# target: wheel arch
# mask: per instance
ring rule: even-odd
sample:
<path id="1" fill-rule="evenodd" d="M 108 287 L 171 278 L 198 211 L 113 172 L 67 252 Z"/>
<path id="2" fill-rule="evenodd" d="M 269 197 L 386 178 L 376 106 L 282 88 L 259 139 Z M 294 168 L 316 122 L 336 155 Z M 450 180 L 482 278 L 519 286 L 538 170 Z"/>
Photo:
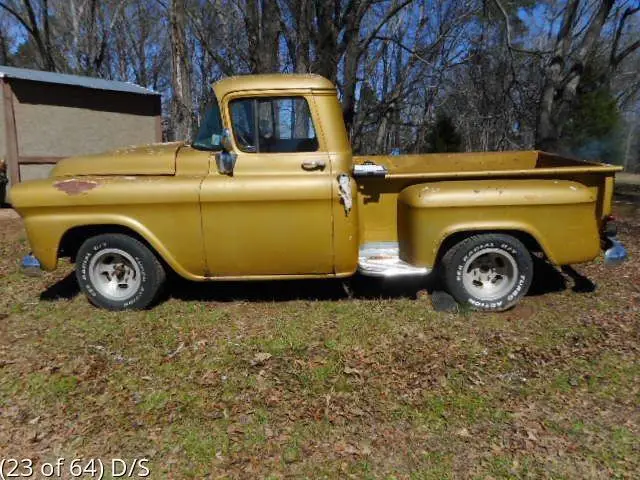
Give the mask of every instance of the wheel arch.
<path id="1" fill-rule="evenodd" d="M 80 247 L 86 240 L 97 235 L 108 234 L 123 234 L 135 238 L 140 241 L 157 254 L 157 251 L 145 237 L 130 227 L 116 224 L 91 224 L 87 225 L 81 225 L 69 228 L 63 234 L 60 240 L 58 248 L 58 257 L 63 258 L 67 257 L 74 261 Z"/>
<path id="2" fill-rule="evenodd" d="M 458 243 L 472 236 L 486 234 L 500 234 L 509 235 L 519 240 L 527 248 L 529 252 L 540 252 L 548 258 L 547 251 L 542 244 L 534 234 L 524 229 L 513 229 L 488 228 L 484 229 L 464 229 L 451 232 L 444 236 L 439 245 L 434 265 L 436 269 L 440 264 L 442 259 L 448 250 Z"/>
<path id="3" fill-rule="evenodd" d="M 145 245 L 158 259 L 166 270 L 180 274 L 183 276 L 189 276 L 181 272 L 182 268 L 177 263 L 173 257 L 163 248 L 158 240 L 147 232 L 143 233 L 129 226 L 120 224 L 98 223 L 94 224 L 87 224 L 75 226 L 70 228 L 65 231 L 60 240 L 58 247 L 58 258 L 69 257 L 73 263 L 80 247 L 87 239 L 95 236 L 105 234 L 122 234 L 136 239 Z"/>

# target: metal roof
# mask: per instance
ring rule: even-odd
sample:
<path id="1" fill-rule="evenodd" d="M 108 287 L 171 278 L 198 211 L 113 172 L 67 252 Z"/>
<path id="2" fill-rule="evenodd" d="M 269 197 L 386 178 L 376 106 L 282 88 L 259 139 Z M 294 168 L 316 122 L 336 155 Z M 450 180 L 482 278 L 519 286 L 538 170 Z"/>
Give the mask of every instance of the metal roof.
<path id="1" fill-rule="evenodd" d="M 114 81 L 90 77 L 26 69 L 0 65 L 0 78 L 8 78 L 67 85 L 75 86 L 94 89 L 149 95 L 161 95 L 153 91 L 132 83 L 126 82 Z"/>

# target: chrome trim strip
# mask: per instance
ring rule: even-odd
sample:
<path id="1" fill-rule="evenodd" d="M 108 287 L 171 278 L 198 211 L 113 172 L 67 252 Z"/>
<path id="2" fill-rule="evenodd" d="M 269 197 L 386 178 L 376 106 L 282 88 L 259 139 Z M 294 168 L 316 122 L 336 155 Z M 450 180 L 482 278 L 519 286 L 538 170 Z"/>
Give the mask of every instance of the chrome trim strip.
<path id="1" fill-rule="evenodd" d="M 361 246 L 359 253 L 358 271 L 361 275 L 375 277 L 382 277 L 387 278 L 409 276 L 423 276 L 428 274 L 431 270 L 426 267 L 417 267 L 405 262 L 399 258 L 399 245 L 395 242 L 373 242 Z"/>
<path id="2" fill-rule="evenodd" d="M 376 164 L 372 162 L 367 162 L 360 164 L 355 164 L 352 171 L 354 177 L 385 177 L 388 172 L 387 168 L 381 165 Z"/>

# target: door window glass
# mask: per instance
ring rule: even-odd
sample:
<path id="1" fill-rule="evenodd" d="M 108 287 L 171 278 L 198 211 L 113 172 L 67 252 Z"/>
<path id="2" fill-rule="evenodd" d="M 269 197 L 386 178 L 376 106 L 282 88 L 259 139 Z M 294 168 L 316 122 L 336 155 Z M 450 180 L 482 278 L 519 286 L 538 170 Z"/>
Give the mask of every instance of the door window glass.
<path id="1" fill-rule="evenodd" d="M 318 141 L 307 101 L 301 97 L 275 97 L 277 98 L 245 99 L 232 101 L 230 107 L 233 132 L 238 145 L 243 151 L 250 152 L 279 153 L 310 152 L 318 150 Z M 257 137 L 257 146 L 255 141 Z"/>

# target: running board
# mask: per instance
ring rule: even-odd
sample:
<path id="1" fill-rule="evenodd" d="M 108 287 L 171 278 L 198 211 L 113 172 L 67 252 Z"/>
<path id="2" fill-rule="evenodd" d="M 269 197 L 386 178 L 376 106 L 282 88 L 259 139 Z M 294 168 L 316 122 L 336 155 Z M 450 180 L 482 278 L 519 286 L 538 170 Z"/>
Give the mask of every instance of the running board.
<path id="1" fill-rule="evenodd" d="M 398 277 L 424 276 L 430 273 L 430 269 L 423 267 L 417 267 L 405 262 L 399 258 L 399 248 L 398 243 L 392 242 L 378 242 L 366 244 L 360 247 L 359 254 L 358 270 L 361 275 L 365 276 L 391 278 Z"/>

